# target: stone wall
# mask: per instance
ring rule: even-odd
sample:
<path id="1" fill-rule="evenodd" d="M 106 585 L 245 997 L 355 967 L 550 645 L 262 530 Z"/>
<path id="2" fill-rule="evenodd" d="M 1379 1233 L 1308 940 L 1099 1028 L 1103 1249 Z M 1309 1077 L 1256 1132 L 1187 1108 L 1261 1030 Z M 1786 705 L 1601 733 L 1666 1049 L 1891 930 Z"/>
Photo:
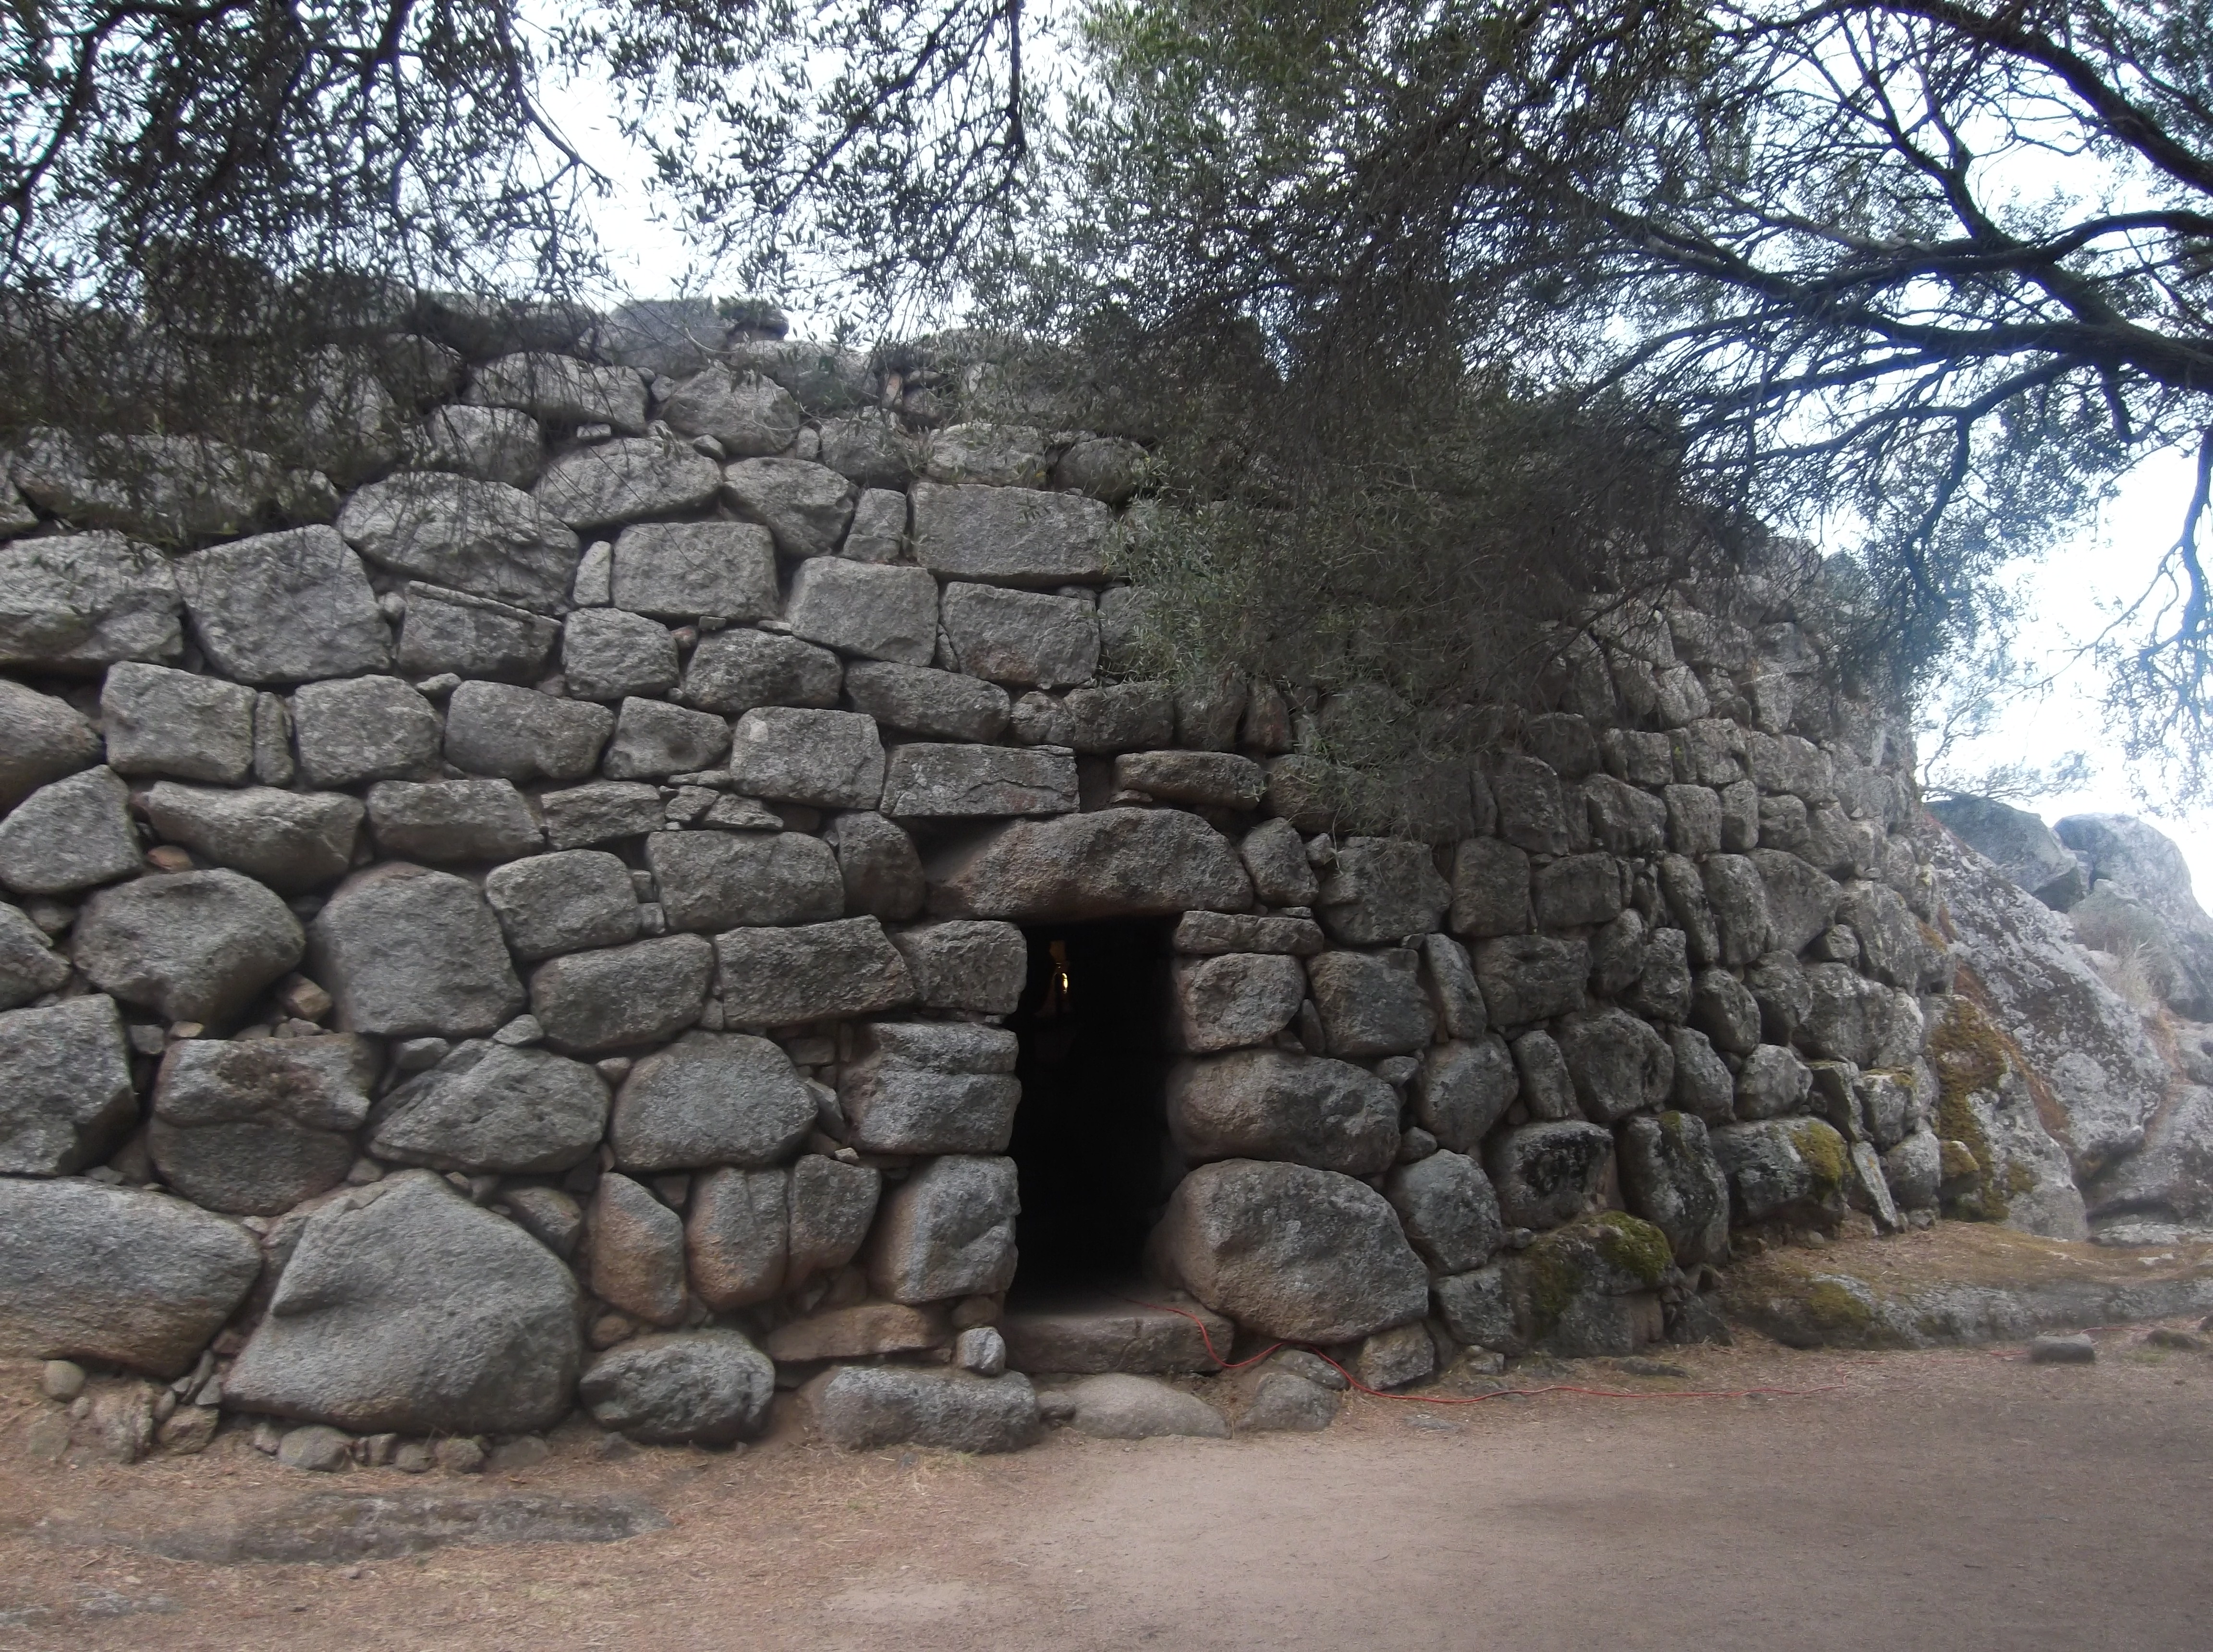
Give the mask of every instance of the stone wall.
<path id="1" fill-rule="evenodd" d="M 729 1442 L 759 1428 L 775 1386 L 806 1383 L 833 1439 L 1008 1446 L 1035 1431 L 1034 1372 L 1083 1366 L 1046 1326 L 1001 1323 L 1017 1267 L 1014 1012 L 1028 967 L 1022 924 L 1123 917 L 1174 919 L 1167 1124 L 1183 1166 L 1152 1238 L 1153 1292 L 1247 1346 L 1281 1338 L 1332 1349 L 1378 1387 L 1415 1381 L 1460 1353 L 1615 1352 L 1717 1329 L 1709 1293 L 1730 1248 L 1806 1229 L 1930 1221 L 1950 1174 L 1924 1036 L 1950 978 L 1904 741 L 1881 712 L 1843 694 L 1780 570 L 1608 617 L 1558 673 L 1554 708 L 1506 719 L 1497 750 L 1432 777 L 1420 841 L 1349 832 L 1318 804 L 1310 694 L 1263 683 L 1180 692 L 1122 668 L 1138 594 L 1111 571 L 1142 448 L 1124 437 L 946 418 L 961 386 L 759 335 L 605 330 L 565 354 L 440 311 L 406 387 L 356 396 L 326 473 L 198 447 L 198 467 L 163 448 L 119 483 L 54 438 L 18 455 L 0 573 L 0 1354 L 70 1359 L 169 1381 L 109 1431 L 193 1449 L 227 1413 L 323 1424 L 425 1462 L 424 1437 L 527 1435 L 576 1406 L 638 1439 Z M 1326 1394 L 1277 1361 L 1238 1403 L 1249 1424 L 1310 1425 Z"/>

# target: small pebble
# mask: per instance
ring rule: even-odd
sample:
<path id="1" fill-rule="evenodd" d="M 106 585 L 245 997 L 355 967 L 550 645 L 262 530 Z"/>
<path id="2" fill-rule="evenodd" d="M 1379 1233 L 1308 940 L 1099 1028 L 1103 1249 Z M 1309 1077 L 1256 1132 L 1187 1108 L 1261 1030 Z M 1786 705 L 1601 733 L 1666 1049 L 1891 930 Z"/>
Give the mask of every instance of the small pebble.
<path id="1" fill-rule="evenodd" d="M 51 1360 L 45 1362 L 41 1375 L 41 1392 L 49 1399 L 64 1402 L 75 1399 L 83 1391 L 88 1375 L 82 1367 L 69 1360 Z"/>

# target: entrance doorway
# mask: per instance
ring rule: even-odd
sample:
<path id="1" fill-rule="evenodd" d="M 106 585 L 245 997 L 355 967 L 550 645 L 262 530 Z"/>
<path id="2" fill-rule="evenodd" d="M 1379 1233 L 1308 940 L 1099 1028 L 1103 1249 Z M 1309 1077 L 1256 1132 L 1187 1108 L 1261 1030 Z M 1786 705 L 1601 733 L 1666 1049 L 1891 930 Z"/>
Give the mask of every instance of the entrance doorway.
<path id="1" fill-rule="evenodd" d="M 1022 1088 L 1010 1148 L 1020 1177 L 1018 1294 L 1137 1279 L 1145 1242 L 1172 1188 L 1175 1173 L 1165 1118 L 1164 1083 L 1170 1058 L 1164 1039 L 1171 924 L 1147 919 L 1027 928 L 1029 972 L 1020 1008 L 1009 1024 L 1021 1040 L 1017 1073 Z"/>

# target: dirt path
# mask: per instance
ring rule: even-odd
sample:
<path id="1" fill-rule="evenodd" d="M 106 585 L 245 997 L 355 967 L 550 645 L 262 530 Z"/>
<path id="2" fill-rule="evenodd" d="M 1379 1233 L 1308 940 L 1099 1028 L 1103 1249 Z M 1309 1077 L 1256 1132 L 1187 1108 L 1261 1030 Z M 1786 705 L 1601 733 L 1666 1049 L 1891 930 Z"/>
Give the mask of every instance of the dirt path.
<path id="1" fill-rule="evenodd" d="M 229 1436 L 204 1458 L 62 1470 L 28 1463 L 20 1449 L 27 1367 L 0 1375 L 0 1648 L 336 1649 L 344 1648 L 1002 1649 L 2198 1649 L 2213 1642 L 2213 1356 L 2148 1349 L 2131 1332 L 2094 1368 L 2038 1367 L 1978 1351 L 1847 1356 L 1755 1349 L 1695 1350 L 1688 1381 L 1628 1377 L 1595 1361 L 1576 1378 L 1640 1391 L 1767 1384 L 1833 1391 L 1762 1399 L 1612 1400 L 1561 1394 L 1448 1410 L 1360 1400 L 1324 1436 L 1123 1445 L 1062 1434 L 1019 1457 L 968 1460 L 918 1452 L 839 1457 L 789 1428 L 743 1455 L 650 1451 L 603 1463 L 578 1435 L 543 1467 L 481 1482 L 411 1480 L 381 1470 L 327 1479 L 283 1471 Z M 622 1543 L 453 1549 L 362 1565 L 192 1564 L 98 1537 L 147 1533 L 320 1491 L 424 1491 L 631 1495 L 650 1499 L 674 1524 Z"/>

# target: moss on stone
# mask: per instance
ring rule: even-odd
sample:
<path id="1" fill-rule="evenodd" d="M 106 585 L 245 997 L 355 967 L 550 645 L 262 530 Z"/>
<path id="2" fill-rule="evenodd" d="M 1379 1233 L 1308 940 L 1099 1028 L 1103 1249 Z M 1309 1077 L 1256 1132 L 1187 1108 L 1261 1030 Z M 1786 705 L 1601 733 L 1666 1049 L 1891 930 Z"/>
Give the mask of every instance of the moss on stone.
<path id="1" fill-rule="evenodd" d="M 1647 1287 L 1656 1288 L 1661 1282 L 1673 1259 L 1672 1249 L 1664 1234 L 1652 1224 L 1624 1211 L 1608 1210 L 1597 1216 L 1595 1242 L 1605 1261 L 1641 1280 Z"/>
<path id="2" fill-rule="evenodd" d="M 1811 1117 L 1790 1120 L 1789 1135 L 1794 1146 L 1816 1177 L 1818 1184 L 1817 1197 L 1826 1197 L 1844 1186 L 1850 1171 L 1848 1149 L 1834 1127 Z"/>
<path id="3" fill-rule="evenodd" d="M 1826 1332 L 1855 1332 L 1863 1337 L 1874 1323 L 1875 1313 L 1862 1295 L 1843 1281 L 1832 1276 L 1815 1279 L 1806 1294 L 1805 1307 L 1813 1325 Z"/>
<path id="4" fill-rule="evenodd" d="M 1997 1159 L 1971 1099 L 1977 1093 L 1995 1092 L 2009 1067 L 2005 1041 L 1982 1009 L 1965 997 L 1954 997 L 1948 1012 L 1930 1036 L 1928 1047 L 1939 1083 L 1936 1124 L 1939 1136 L 1963 1145 L 1974 1160 L 1974 1171 L 1979 1184 L 1974 1192 L 1948 1201 L 1948 1213 L 1969 1219 L 1999 1221 L 2007 1214 L 2008 1198 L 1995 1174 Z M 1943 1170 L 1947 1180 L 1958 1180 L 1948 1155 Z"/>

